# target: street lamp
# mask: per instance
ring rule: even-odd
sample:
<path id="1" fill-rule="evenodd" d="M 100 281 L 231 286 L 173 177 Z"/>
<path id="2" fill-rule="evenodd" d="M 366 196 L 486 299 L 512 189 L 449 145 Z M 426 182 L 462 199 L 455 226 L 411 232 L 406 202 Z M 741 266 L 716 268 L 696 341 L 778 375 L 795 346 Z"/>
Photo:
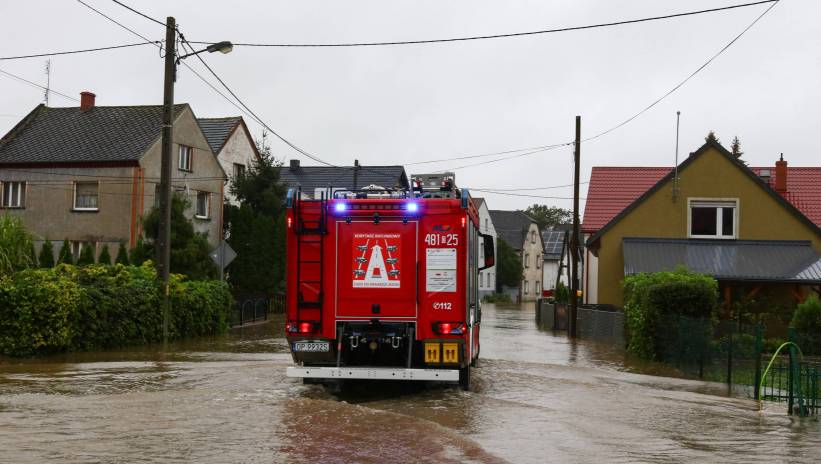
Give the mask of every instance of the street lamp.
<path id="1" fill-rule="evenodd" d="M 232 42 L 225 41 L 210 45 L 204 49 L 177 57 L 175 46 L 176 40 L 176 23 L 174 17 L 167 17 L 166 28 L 163 115 L 161 148 L 162 146 L 160 184 L 160 213 L 156 255 L 158 271 L 163 285 L 162 294 L 163 316 L 163 341 L 167 344 L 169 324 L 169 286 L 170 264 L 171 210 L 171 178 L 172 166 L 174 83 L 176 79 L 176 66 L 183 59 L 206 51 L 210 53 L 218 51 L 224 54 L 230 52 L 233 48 Z"/>

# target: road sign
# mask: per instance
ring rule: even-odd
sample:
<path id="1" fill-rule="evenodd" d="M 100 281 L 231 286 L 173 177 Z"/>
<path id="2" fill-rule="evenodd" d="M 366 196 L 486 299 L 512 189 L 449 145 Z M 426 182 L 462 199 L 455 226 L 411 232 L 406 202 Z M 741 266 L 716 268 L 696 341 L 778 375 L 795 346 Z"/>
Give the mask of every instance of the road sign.
<path id="1" fill-rule="evenodd" d="M 223 240 L 218 247 L 213 251 L 209 255 L 216 264 L 222 269 L 226 267 L 235 259 L 237 255 L 235 251 Z"/>

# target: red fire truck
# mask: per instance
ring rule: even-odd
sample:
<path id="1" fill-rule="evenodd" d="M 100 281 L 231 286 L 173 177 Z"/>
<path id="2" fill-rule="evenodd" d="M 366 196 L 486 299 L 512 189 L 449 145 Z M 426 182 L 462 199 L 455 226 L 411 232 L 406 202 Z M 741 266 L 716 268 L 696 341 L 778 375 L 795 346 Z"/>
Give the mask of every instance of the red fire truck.
<path id="1" fill-rule="evenodd" d="M 481 311 L 478 295 L 478 271 L 494 265 L 493 237 L 479 233 L 478 213 L 467 190 L 456 188 L 449 177 L 434 189 L 414 179 L 414 189 L 407 191 L 377 187 L 358 191 L 329 189 L 316 199 L 303 199 L 300 190 L 288 191 L 286 221 L 287 228 L 286 335 L 296 367 L 287 368 L 287 376 L 309 379 L 387 379 L 458 382 L 466 390 L 470 384 L 470 370 L 478 358 Z M 483 248 L 483 263 L 478 263 L 480 241 Z"/>

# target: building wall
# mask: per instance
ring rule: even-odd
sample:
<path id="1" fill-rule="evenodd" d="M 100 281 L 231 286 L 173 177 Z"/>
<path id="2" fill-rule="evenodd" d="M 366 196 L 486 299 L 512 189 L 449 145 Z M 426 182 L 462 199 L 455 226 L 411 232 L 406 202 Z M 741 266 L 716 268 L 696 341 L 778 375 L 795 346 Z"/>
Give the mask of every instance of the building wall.
<path id="1" fill-rule="evenodd" d="M 172 188 L 184 195 L 190 202 L 187 214 L 192 220 L 196 231 L 207 233 L 209 243 L 215 247 L 222 238 L 222 208 L 225 183 L 225 174 L 212 152 L 190 108 L 186 108 L 177 118 L 174 124 L 172 155 Z M 159 184 L 161 161 L 161 142 L 159 137 L 140 162 L 145 171 L 145 200 L 142 208 L 143 214 L 147 214 L 158 201 L 155 194 Z M 178 166 L 180 144 L 193 147 L 192 172 L 180 170 Z M 199 191 L 208 193 L 210 205 L 208 219 L 195 218 L 197 195 Z"/>
<path id="2" fill-rule="evenodd" d="M 230 136 L 217 156 L 219 163 L 229 179 L 229 183 L 225 187 L 225 197 L 227 201 L 234 205 L 238 204 L 235 197 L 230 191 L 230 187 L 234 174 L 234 164 L 239 164 L 245 166 L 246 170 L 251 168 L 256 155 L 250 137 L 243 124 L 239 124 L 238 126 Z"/>
<path id="3" fill-rule="evenodd" d="M 26 181 L 25 196 L 23 208 L 0 209 L 0 214 L 5 213 L 21 218 L 29 231 L 34 235 L 37 252 L 45 241 L 53 241 L 56 253 L 60 248 L 60 243 L 64 240 L 96 243 L 96 253 L 107 244 L 113 257 L 121 241 L 128 243 L 132 227 L 131 214 L 133 206 L 132 191 L 139 177 L 140 167 L 96 167 L 74 168 L 55 167 L 45 168 L 28 167 L 24 168 L 0 168 L 0 182 Z M 78 182 L 98 182 L 98 209 L 94 211 L 74 210 L 74 185 Z"/>
<path id="4" fill-rule="evenodd" d="M 600 238 L 600 247 L 598 253 L 598 303 L 623 306 L 623 294 L 621 286 L 624 274 L 622 238 L 630 237 L 686 238 L 688 234 L 688 198 L 738 198 L 738 239 L 751 240 L 810 240 L 816 252 L 821 252 L 821 237 L 778 202 L 760 186 L 714 148 L 709 149 L 679 173 L 679 198 L 673 203 L 672 181 L 663 186 L 617 223 Z"/>
<path id="5" fill-rule="evenodd" d="M 479 298 L 496 292 L 496 265 L 480 272 L 479 279 Z M 483 201 L 479 209 L 480 232 L 494 237 L 494 255 L 495 257 L 498 244 L 498 240 L 493 222 L 486 204 Z M 479 262 L 482 263 L 484 259 L 484 241 L 480 236 L 479 245 Z"/>
<path id="6" fill-rule="evenodd" d="M 521 255 L 523 267 L 523 279 L 521 285 L 521 301 L 535 301 L 541 294 L 543 278 L 542 274 L 543 254 L 543 245 L 537 224 L 532 223 L 525 238 L 522 248 Z"/>

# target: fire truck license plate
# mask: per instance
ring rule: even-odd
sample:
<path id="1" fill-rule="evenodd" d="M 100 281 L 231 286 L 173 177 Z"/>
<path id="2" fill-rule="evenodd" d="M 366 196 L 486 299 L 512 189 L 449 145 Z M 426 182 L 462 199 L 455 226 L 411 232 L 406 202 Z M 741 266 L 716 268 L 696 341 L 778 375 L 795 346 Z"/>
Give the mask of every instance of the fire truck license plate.
<path id="1" fill-rule="evenodd" d="M 329 352 L 329 342 L 295 342 L 293 345 L 293 350 L 296 352 Z"/>

